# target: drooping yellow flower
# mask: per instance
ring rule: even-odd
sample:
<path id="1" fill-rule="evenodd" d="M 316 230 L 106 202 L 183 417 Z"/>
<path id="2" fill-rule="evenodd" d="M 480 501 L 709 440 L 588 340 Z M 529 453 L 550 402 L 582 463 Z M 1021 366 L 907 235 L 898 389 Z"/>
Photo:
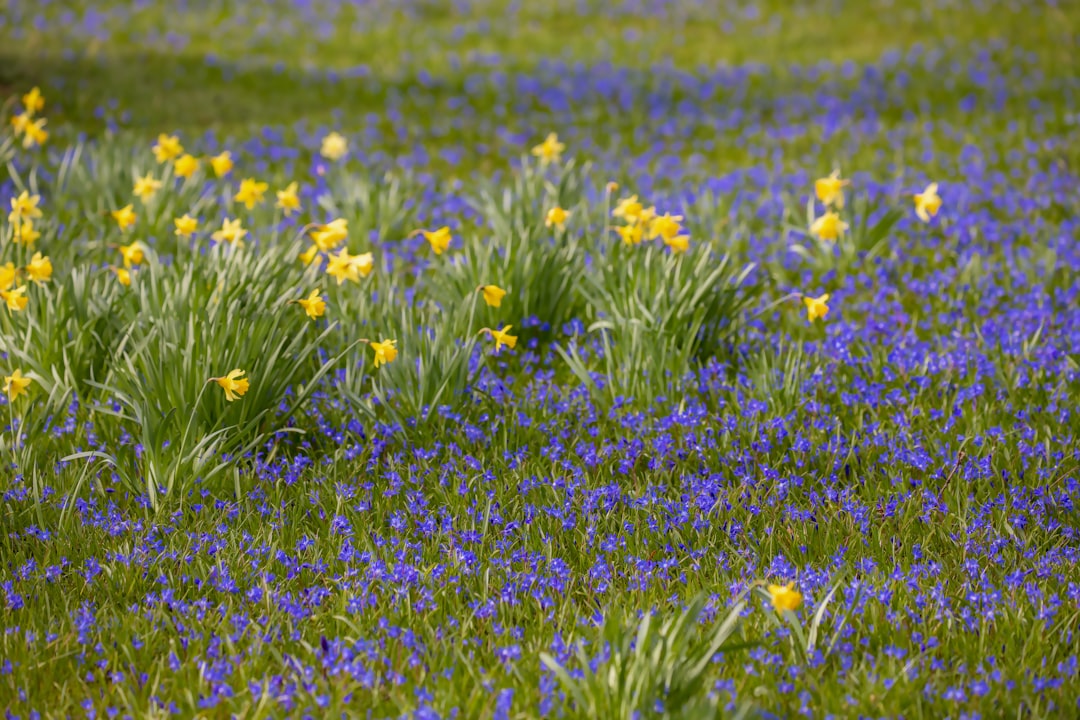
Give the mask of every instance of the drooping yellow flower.
<path id="1" fill-rule="evenodd" d="M 245 371 L 238 369 L 234 369 L 225 376 L 210 379 L 215 382 L 224 390 L 226 399 L 229 403 L 238 399 L 248 391 L 249 387 L 249 383 L 248 379 L 244 378 Z"/>
<path id="2" fill-rule="evenodd" d="M 48 139 L 49 133 L 43 128 L 47 123 L 46 118 L 40 118 L 25 125 L 22 144 L 24 149 L 31 149 L 34 145 L 43 146 Z"/>
<path id="3" fill-rule="evenodd" d="M 338 218 L 327 224 L 320 225 L 310 233 L 313 240 L 318 248 L 324 252 L 328 252 L 334 249 L 348 238 L 348 224 L 346 219 L 342 218 Z"/>
<path id="4" fill-rule="evenodd" d="M 363 253 L 353 257 L 352 261 L 357 270 L 362 277 L 368 277 L 373 270 L 374 265 L 373 258 L 373 254 L 369 252 L 370 253 Z"/>
<path id="5" fill-rule="evenodd" d="M 42 218 L 42 212 L 38 206 L 40 201 L 40 195 L 30 195 L 29 192 L 24 190 L 18 197 L 10 199 L 11 211 L 8 217 L 9 223 L 14 224 L 22 220 Z"/>
<path id="6" fill-rule="evenodd" d="M 347 280 L 359 283 L 360 268 L 356 261 L 356 257 L 350 255 L 347 248 L 343 248 L 335 255 L 329 255 L 329 261 L 325 272 L 336 279 L 339 286 Z"/>
<path id="7" fill-rule="evenodd" d="M 450 230 L 448 226 L 444 226 L 434 231 L 421 230 L 420 232 L 429 243 L 435 255 L 441 255 L 450 245 L 452 238 Z"/>
<path id="8" fill-rule="evenodd" d="M 545 166 L 551 163 L 558 163 L 561 159 L 562 152 L 565 150 L 565 145 L 559 141 L 556 133 L 549 133 L 543 142 L 533 147 L 531 151 L 532 155 L 539 158 L 542 166 Z"/>
<path id="9" fill-rule="evenodd" d="M 145 175 L 143 176 L 137 176 L 135 182 L 133 192 L 144 204 L 148 203 L 160 188 L 162 183 L 151 175 Z"/>
<path id="10" fill-rule="evenodd" d="M 777 612 L 788 611 L 793 611 L 797 609 L 801 606 L 803 598 L 802 594 L 794 589 L 794 582 L 790 582 L 785 586 L 769 584 L 767 589 L 771 598 L 772 605 Z"/>
<path id="11" fill-rule="evenodd" d="M 224 151 L 219 154 L 210 158 L 210 163 L 214 172 L 216 177 L 221 178 L 230 172 L 234 167 L 230 151 Z"/>
<path id="12" fill-rule="evenodd" d="M 35 229 L 31 221 L 27 220 L 20 225 L 15 225 L 15 232 L 13 238 L 14 242 L 30 246 L 40 238 L 41 233 Z"/>
<path id="13" fill-rule="evenodd" d="M 189 238 L 197 231 L 198 225 L 198 220 L 185 213 L 182 217 L 174 219 L 175 235 L 184 238 Z"/>
<path id="14" fill-rule="evenodd" d="M 125 287 L 129 287 L 131 284 L 131 272 L 126 268 L 121 268 L 110 266 L 110 270 L 116 274 L 118 282 Z"/>
<path id="15" fill-rule="evenodd" d="M 137 220 L 137 216 L 133 209 L 133 205 L 130 204 L 118 210 L 114 211 L 111 214 L 117 223 L 122 232 L 133 226 Z"/>
<path id="16" fill-rule="evenodd" d="M 922 222 L 927 223 L 936 215 L 940 208 L 942 201 L 940 197 L 937 193 L 938 183 L 932 183 L 927 186 L 923 192 L 913 196 L 916 210 L 916 213 Z"/>
<path id="17" fill-rule="evenodd" d="M 630 246 L 640 244 L 643 239 L 643 224 L 631 224 L 633 225 L 620 226 L 614 227 L 615 231 L 619 234 L 625 245 Z"/>
<path id="18" fill-rule="evenodd" d="M 394 361 L 399 353 L 396 347 L 396 340 L 384 340 L 381 342 L 371 342 L 370 345 L 375 352 L 374 365 L 377 368 L 384 364 L 387 364 Z"/>
<path id="19" fill-rule="evenodd" d="M 826 304 L 830 297 L 827 292 L 819 297 L 813 298 L 805 295 L 803 299 L 806 306 L 808 321 L 812 323 L 819 318 L 824 319 L 827 315 L 830 307 Z"/>
<path id="20" fill-rule="evenodd" d="M 145 258 L 143 243 L 136 241 L 127 245 L 123 245 L 118 248 L 122 256 L 124 264 L 126 268 L 141 264 Z"/>
<path id="21" fill-rule="evenodd" d="M 811 232 L 822 240 L 835 241 L 843 235 L 848 229 L 848 224 L 842 221 L 837 213 L 829 211 L 815 220 L 811 227 Z"/>
<path id="22" fill-rule="evenodd" d="M 553 226 L 560 230 L 564 230 L 565 224 L 571 213 L 557 206 L 550 209 L 547 213 L 545 221 L 545 226 L 549 228 Z"/>
<path id="23" fill-rule="evenodd" d="M 36 252 L 32 257 L 30 261 L 25 268 L 27 276 L 35 283 L 40 284 L 50 280 L 53 269 L 50 259 L 46 256 L 42 256 L 41 252 Z"/>
<path id="24" fill-rule="evenodd" d="M 258 204 L 262 203 L 264 199 L 264 194 L 268 188 L 268 184 L 251 178 L 243 179 L 235 196 L 235 200 L 244 204 L 247 209 L 251 210 Z"/>
<path id="25" fill-rule="evenodd" d="M 659 237 L 666 243 L 679 234 L 682 230 L 681 223 L 684 217 L 671 215 L 667 213 L 649 220 L 647 238 L 651 240 Z M 643 218 L 641 223 L 644 224 Z"/>
<path id="26" fill-rule="evenodd" d="M 157 162 L 161 164 L 179 157 L 184 151 L 182 146 L 177 136 L 161 133 L 158 137 L 157 142 L 152 149 Z"/>
<path id="27" fill-rule="evenodd" d="M 639 202 L 637 194 L 620 200 L 612 212 L 612 217 L 624 219 L 631 222 L 636 221 L 643 209 L 643 205 Z"/>
<path id="28" fill-rule="evenodd" d="M 508 334 L 513 325 L 508 325 L 499 330 L 493 330 L 485 327 L 481 332 L 485 332 L 495 340 L 495 353 L 499 352 L 504 345 L 513 350 L 516 345 L 517 337 Z"/>
<path id="29" fill-rule="evenodd" d="M 320 250 L 319 246 L 313 244 L 308 250 L 299 255 L 299 260 L 305 265 L 310 265 L 318 259 L 318 254 Z"/>
<path id="30" fill-rule="evenodd" d="M 22 96 L 22 103 L 25 111 L 33 115 L 43 110 L 45 105 L 45 100 L 38 87 L 35 86 L 26 94 Z"/>
<path id="31" fill-rule="evenodd" d="M 7 396 L 9 403 L 14 402 L 20 395 L 27 394 L 27 389 L 31 383 L 32 379 L 23 375 L 20 369 L 15 369 L 10 376 L 6 376 L 4 379 L 3 391 Z"/>
<path id="32" fill-rule="evenodd" d="M 14 263 L 10 261 L 0 266 L 0 290 L 8 290 L 14 285 L 17 279 L 19 272 Z"/>
<path id="33" fill-rule="evenodd" d="M 480 288 L 485 301 L 488 306 L 497 308 L 501 306 L 502 300 L 506 294 L 506 291 L 495 285 L 485 285 Z"/>
<path id="34" fill-rule="evenodd" d="M 24 133 L 27 127 L 32 122 L 32 115 L 28 112 L 24 112 L 12 116 L 10 122 L 12 126 L 15 137 L 18 137 Z"/>
<path id="35" fill-rule="evenodd" d="M 243 247 L 243 239 L 249 232 L 242 227 L 240 218 L 233 220 L 225 218 L 221 229 L 215 232 L 211 235 L 211 239 L 215 242 L 227 242 L 238 247 Z"/>
<path id="36" fill-rule="evenodd" d="M 687 252 L 689 248 L 689 236 L 683 235 L 679 235 L 668 239 L 664 239 L 663 241 L 675 254 Z"/>
<path id="37" fill-rule="evenodd" d="M 348 144 L 347 139 L 338 132 L 334 131 L 325 136 L 321 142 L 320 154 L 332 162 L 336 162 L 346 155 L 348 151 Z"/>
<path id="38" fill-rule="evenodd" d="M 282 190 L 276 191 L 277 201 L 275 207 L 282 210 L 284 215 L 288 217 L 295 211 L 300 208 L 300 202 L 297 194 L 298 186 L 298 182 L 292 182 Z"/>
<path id="39" fill-rule="evenodd" d="M 190 154 L 184 154 L 176 160 L 174 167 L 175 175 L 186 179 L 190 178 L 199 169 L 199 160 Z"/>
<path id="40" fill-rule="evenodd" d="M 9 312 L 18 312 L 24 310 L 28 303 L 28 299 L 25 295 L 27 288 L 24 284 L 12 289 L 0 290 L 0 297 L 5 303 Z"/>
<path id="41" fill-rule="evenodd" d="M 317 288 L 311 292 L 307 298 L 301 299 L 296 301 L 304 310 L 308 317 L 312 319 L 316 319 L 320 317 L 325 313 L 326 303 L 322 297 L 320 289 Z"/>
<path id="42" fill-rule="evenodd" d="M 819 201 L 828 206 L 833 206 L 839 209 L 844 208 L 844 195 L 843 188 L 849 184 L 849 180 L 841 179 L 839 170 L 834 170 L 828 177 L 815 180 L 815 193 Z"/>

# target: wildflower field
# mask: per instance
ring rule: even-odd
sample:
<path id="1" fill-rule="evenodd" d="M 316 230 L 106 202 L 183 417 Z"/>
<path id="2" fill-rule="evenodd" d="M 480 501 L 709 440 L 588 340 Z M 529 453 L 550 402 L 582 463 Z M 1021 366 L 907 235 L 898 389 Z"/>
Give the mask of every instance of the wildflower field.
<path id="1" fill-rule="evenodd" d="M 1080 5 L 1068 0 L 848 0 L 550 0 L 365 0 L 142 2 L 9 0 L 0 10 L 0 458 L 0 707 L 8 718 L 683 718 L 761 717 L 1080 718 Z"/>

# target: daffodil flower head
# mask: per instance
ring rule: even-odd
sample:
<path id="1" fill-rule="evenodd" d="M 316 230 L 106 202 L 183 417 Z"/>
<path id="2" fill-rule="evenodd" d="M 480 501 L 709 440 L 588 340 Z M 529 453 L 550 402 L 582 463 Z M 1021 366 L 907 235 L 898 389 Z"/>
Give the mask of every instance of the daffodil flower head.
<path id="1" fill-rule="evenodd" d="M 11 210 L 8 219 L 11 224 L 15 224 L 21 220 L 30 220 L 42 217 L 42 212 L 38 206 L 40 201 L 40 195 L 30 195 L 29 192 L 24 190 L 18 197 L 12 198 L 10 202 Z"/>
<path id="2" fill-rule="evenodd" d="M 162 133 L 158 135 L 157 143 L 153 146 L 152 150 L 158 163 L 162 164 L 168 161 L 176 158 L 183 154 L 183 148 L 177 136 Z"/>
<path id="3" fill-rule="evenodd" d="M 13 402 L 21 395 L 27 394 L 27 389 L 32 382 L 32 379 L 23 375 L 21 369 L 15 369 L 12 374 L 4 378 L 4 382 L 3 391 L 7 396 L 9 403 Z"/>
<path id="4" fill-rule="evenodd" d="M 325 313 L 326 303 L 321 294 L 320 289 L 314 289 L 307 298 L 301 299 L 296 301 L 304 310 L 308 317 L 312 319 L 316 319 L 320 317 Z"/>
<path id="5" fill-rule="evenodd" d="M 563 230 L 566 222 L 571 213 L 557 206 L 550 209 L 547 213 L 545 221 L 545 226 L 549 228 L 554 226 L 559 230 Z"/>
<path id="6" fill-rule="evenodd" d="M 225 376 L 210 379 L 215 382 L 224 390 L 227 402 L 232 402 L 243 396 L 249 389 L 249 380 L 243 377 L 246 371 L 239 369 L 234 369 Z"/>
<path id="7" fill-rule="evenodd" d="M 636 194 L 629 197 L 621 199 L 616 205 L 612 212 L 612 217 L 623 219 L 631 222 L 636 220 L 643 210 L 643 206 Z"/>
<path id="8" fill-rule="evenodd" d="M 24 110 L 32 116 L 43 110 L 45 105 L 45 99 L 37 85 L 21 97 Z"/>
<path id="9" fill-rule="evenodd" d="M 936 216 L 942 204 L 942 200 L 937 193 L 938 187 L 938 183 L 931 183 L 926 187 L 924 191 L 913 196 L 917 216 L 925 223 L 929 223 L 931 219 Z"/>
<path id="10" fill-rule="evenodd" d="M 252 209 L 258 204 L 262 203 L 264 199 L 264 195 L 269 186 L 264 182 L 260 182 L 251 178 L 245 178 L 241 183 L 235 195 L 235 201 L 243 203 L 248 210 Z"/>
<path id="11" fill-rule="evenodd" d="M 488 306 L 497 308 L 501 306 L 501 303 L 507 292 L 496 285 L 483 285 L 480 289 L 485 302 Z"/>
<path id="12" fill-rule="evenodd" d="M 835 241 L 841 237 L 848 229 L 848 224 L 842 221 L 837 213 L 830 211 L 815 220 L 811 227 L 811 232 L 819 238 L 828 241 Z"/>
<path id="13" fill-rule="evenodd" d="M 337 247 L 348 238 L 348 224 L 346 219 L 342 218 L 338 218 L 326 224 L 320 225 L 310 233 L 312 239 L 321 251 L 325 252 L 329 252 Z"/>
<path id="14" fill-rule="evenodd" d="M 654 218 L 649 221 L 647 238 L 651 240 L 657 237 L 659 237 L 666 242 L 679 235 L 682 231 L 681 223 L 684 217 L 680 216 L 675 216 L 665 213 L 665 214 Z M 644 218 L 640 222 L 645 223 Z"/>
<path id="15" fill-rule="evenodd" d="M 802 603 L 803 597 L 801 593 L 794 589 L 794 582 L 790 582 L 785 585 L 778 585 L 770 584 L 767 588 L 774 609 L 778 612 L 798 610 Z"/>
<path id="16" fill-rule="evenodd" d="M 376 368 L 394 361 L 398 355 L 398 351 L 396 347 L 396 340 L 384 340 L 380 342 L 371 342 L 370 345 L 375 353 L 374 364 Z"/>
<path id="17" fill-rule="evenodd" d="M 840 178 L 840 170 L 836 170 L 827 177 L 815 180 L 815 193 L 819 201 L 828 207 L 833 207 L 840 209 L 844 207 L 844 195 L 843 188 L 848 185 L 851 181 Z"/>
<path id="18" fill-rule="evenodd" d="M 672 252 L 678 254 L 687 252 L 689 248 L 689 236 L 683 235 L 679 235 L 668 239 L 664 239 L 663 241 L 666 246 L 670 248 Z"/>
<path id="19" fill-rule="evenodd" d="M 0 266 L 0 290 L 6 290 L 12 287 L 18 278 L 19 272 L 14 263 L 10 261 Z"/>
<path id="20" fill-rule="evenodd" d="M 337 161 L 344 157 L 348 152 L 348 143 L 346 138 L 338 132 L 334 131 L 326 135 L 321 142 L 320 154 L 325 158 L 333 162 Z"/>
<path id="21" fill-rule="evenodd" d="M 30 261 L 25 268 L 25 272 L 30 279 L 37 284 L 41 284 L 50 280 L 53 271 L 53 267 L 50 260 L 47 256 L 42 256 L 41 252 L 35 252 Z"/>
<path id="22" fill-rule="evenodd" d="M 137 176 L 134 186 L 133 193 L 145 204 L 151 200 L 163 184 L 150 175 Z"/>
<path id="23" fill-rule="evenodd" d="M 234 167 L 230 151 L 224 151 L 219 154 L 210 158 L 210 163 L 216 177 L 220 178 L 228 174 Z"/>
<path id="24" fill-rule="evenodd" d="M 36 230 L 31 220 L 27 220 L 20 225 L 16 224 L 14 228 L 13 239 L 15 243 L 30 246 L 34 244 L 41 236 L 40 232 Z"/>
<path id="25" fill-rule="evenodd" d="M 552 163 L 557 163 L 561 160 L 561 156 L 566 146 L 559 141 L 556 133 L 549 133 L 543 142 L 533 147 L 531 151 L 532 155 L 540 159 L 541 166 L 546 166 Z"/>
<path id="26" fill-rule="evenodd" d="M 0 290 L 0 297 L 5 303 L 9 313 L 15 312 L 19 312 L 25 309 L 28 303 L 28 299 L 26 295 L 27 288 L 24 284 L 11 289 Z"/>
<path id="27" fill-rule="evenodd" d="M 297 194 L 298 188 L 298 183 L 294 181 L 287 186 L 282 190 L 276 191 L 277 200 L 275 207 L 283 211 L 283 214 L 287 217 L 300 208 L 300 202 Z"/>
<path id="28" fill-rule="evenodd" d="M 808 321 L 812 323 L 819 318 L 825 319 L 830 309 L 827 302 L 831 296 L 827 293 L 816 298 L 805 296 L 803 300 L 807 310 Z"/>
<path id="29" fill-rule="evenodd" d="M 174 170 L 176 176 L 186 179 L 192 177 L 199 167 L 199 160 L 190 154 L 184 154 L 175 161 Z"/>
<path id="30" fill-rule="evenodd" d="M 26 124 L 22 144 L 25 149 L 29 149 L 35 146 L 43 146 L 48 139 L 49 133 L 43 128 L 47 123 L 46 118 L 40 118 Z"/>
<path id="31" fill-rule="evenodd" d="M 509 335 L 509 331 L 512 329 L 512 325 L 507 325 L 499 330 L 493 330 L 489 328 L 484 328 L 479 332 L 488 334 L 491 338 L 495 340 L 495 352 L 498 353 L 504 345 L 512 349 L 516 347 L 517 336 Z"/>
<path id="32" fill-rule="evenodd" d="M 127 245 L 119 246 L 119 250 L 123 259 L 124 267 L 129 269 L 133 266 L 141 264 L 145 258 L 145 252 L 143 244 L 138 240 Z"/>
<path id="33" fill-rule="evenodd" d="M 126 287 L 130 287 L 132 278 L 132 274 L 128 268 L 120 267 L 110 266 L 110 270 L 115 274 L 119 283 Z"/>
<path id="34" fill-rule="evenodd" d="M 448 226 L 444 226 L 434 231 L 422 230 L 419 231 L 429 243 L 435 255 L 440 255 L 449 248 L 452 238 L 450 230 Z"/>
<path id="35" fill-rule="evenodd" d="M 339 286 L 347 280 L 354 282 L 359 282 L 360 268 L 356 261 L 356 257 L 349 254 L 347 248 L 342 248 L 337 254 L 328 256 L 329 260 L 326 271 L 327 274 L 333 277 L 337 280 Z"/>
<path id="36" fill-rule="evenodd" d="M 110 212 L 121 231 L 125 231 L 134 225 L 137 219 L 137 215 L 133 210 L 133 205 L 130 204 L 120 209 Z"/>
<path id="37" fill-rule="evenodd" d="M 636 245 L 641 243 L 643 239 L 643 225 L 638 223 L 622 226 L 618 226 L 614 228 L 621 238 L 624 244 L 628 246 Z"/>
<path id="38" fill-rule="evenodd" d="M 190 217 L 187 213 L 181 217 L 174 219 L 175 235 L 184 238 L 189 238 L 195 233 L 198 227 L 198 223 L 197 219 Z"/>
<path id="39" fill-rule="evenodd" d="M 221 230 L 214 232 L 211 236 L 212 241 L 220 243 L 226 242 L 233 246 L 240 247 L 244 246 L 243 239 L 249 233 L 242 227 L 240 218 L 234 219 L 225 218 Z"/>

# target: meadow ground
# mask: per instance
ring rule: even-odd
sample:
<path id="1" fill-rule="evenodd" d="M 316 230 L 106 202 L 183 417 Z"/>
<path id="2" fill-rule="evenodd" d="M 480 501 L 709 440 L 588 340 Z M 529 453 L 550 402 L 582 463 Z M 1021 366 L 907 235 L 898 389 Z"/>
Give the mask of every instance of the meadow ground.
<path id="1" fill-rule="evenodd" d="M 0 10 L 0 352 L 4 382 L 0 524 L 0 706 L 8 717 L 369 717 L 373 718 L 1066 717 L 1080 716 L 1080 516 L 1080 276 L 1080 5 L 992 0 L 745 2 L 678 0 L 187 2 L 11 2 Z"/>

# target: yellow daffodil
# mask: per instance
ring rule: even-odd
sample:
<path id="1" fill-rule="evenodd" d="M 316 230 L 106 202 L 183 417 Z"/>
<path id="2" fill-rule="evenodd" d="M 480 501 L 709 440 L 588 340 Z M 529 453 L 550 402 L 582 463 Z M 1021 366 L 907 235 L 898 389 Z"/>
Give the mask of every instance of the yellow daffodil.
<path id="1" fill-rule="evenodd" d="M 125 287 L 131 286 L 131 273 L 128 268 L 123 268 L 110 266 L 110 270 L 116 274 L 118 282 Z"/>
<path id="2" fill-rule="evenodd" d="M 370 345 L 375 352 L 374 365 L 377 368 L 384 364 L 387 364 L 394 361 L 398 355 L 398 351 L 396 347 L 396 340 L 384 340 L 381 342 L 371 342 Z"/>
<path id="3" fill-rule="evenodd" d="M 43 146 L 48 139 L 49 133 L 43 128 L 47 123 L 46 118 L 40 118 L 27 124 L 24 129 L 24 135 L 22 143 L 24 149 L 31 149 L 34 145 Z"/>
<path id="4" fill-rule="evenodd" d="M 27 394 L 27 389 L 31 383 L 32 379 L 23 375 L 20 369 L 15 369 L 10 376 L 6 376 L 4 379 L 3 391 L 7 396 L 9 403 L 14 402 L 20 395 Z"/>
<path id="5" fill-rule="evenodd" d="M 148 203 L 160 188 L 162 183 L 149 175 L 137 176 L 135 182 L 133 192 L 144 204 Z"/>
<path id="6" fill-rule="evenodd" d="M 10 121 L 15 137 L 18 137 L 24 133 L 27 127 L 32 121 L 32 115 L 28 112 L 24 112 L 19 114 L 13 115 Z"/>
<path id="7" fill-rule="evenodd" d="M 620 200 L 612 212 L 612 217 L 619 218 L 632 222 L 636 221 L 643 209 L 643 205 L 639 202 L 637 194 Z"/>
<path id="8" fill-rule="evenodd" d="M 545 221 L 545 226 L 549 228 L 554 227 L 561 231 L 565 229 L 565 224 L 571 213 L 557 206 L 550 209 L 547 213 Z"/>
<path id="9" fill-rule="evenodd" d="M 771 598 L 772 605 L 777 612 L 788 611 L 793 611 L 797 609 L 801 606 L 803 598 L 802 594 L 794 589 L 794 582 L 790 582 L 786 585 L 776 585 L 770 584 L 767 589 Z"/>
<path id="10" fill-rule="evenodd" d="M 175 161 L 174 168 L 175 175 L 186 179 L 190 178 L 199 169 L 199 160 L 190 154 L 184 154 Z"/>
<path id="11" fill-rule="evenodd" d="M 310 248 L 299 256 L 299 260 L 305 265 L 310 265 L 318 259 L 318 254 L 320 250 L 319 246 L 313 244 Z"/>
<path id="12" fill-rule="evenodd" d="M 123 245 L 118 248 L 122 256 L 124 264 L 126 268 L 141 264 L 145 258 L 143 243 L 136 241 L 127 245 Z"/>
<path id="13" fill-rule="evenodd" d="M 33 115 L 43 110 L 45 105 L 45 100 L 38 87 L 35 86 L 26 94 L 22 96 L 22 103 L 25 111 Z"/>
<path id="14" fill-rule="evenodd" d="M 174 219 L 175 235 L 184 238 L 189 238 L 197 231 L 198 225 L 198 220 L 186 214 L 181 217 Z"/>
<path id="15" fill-rule="evenodd" d="M 679 234 L 682 230 L 681 223 L 684 217 L 680 216 L 675 216 L 665 213 L 665 214 L 649 220 L 647 238 L 651 240 L 659 237 L 666 243 Z M 640 223 L 644 224 L 646 220 L 642 219 Z"/>
<path id="16" fill-rule="evenodd" d="M 367 278 L 372 271 L 374 266 L 372 253 L 363 253 L 352 258 L 352 262 L 361 276 Z"/>
<path id="17" fill-rule="evenodd" d="M 663 241 L 675 254 L 687 252 L 689 248 L 689 236 L 683 235 L 679 235 L 668 239 L 667 237 Z"/>
<path id="18" fill-rule="evenodd" d="M 337 161 L 344 157 L 348 151 L 348 143 L 346 138 L 337 132 L 331 132 L 322 139 L 320 153 L 323 157 L 333 162 Z"/>
<path id="19" fill-rule="evenodd" d="M 615 227 L 615 231 L 619 234 L 625 244 L 629 246 L 640 244 L 643 238 L 643 226 L 640 224 L 633 224 L 631 225 L 621 226 Z"/>
<path id="20" fill-rule="evenodd" d="M 298 186 L 298 182 L 292 182 L 282 190 L 276 191 L 277 201 L 275 207 L 282 210 L 284 215 L 288 218 L 295 211 L 300 208 L 300 202 L 297 194 Z"/>
<path id="21" fill-rule="evenodd" d="M 803 299 L 807 309 L 807 313 L 808 321 L 812 323 L 819 318 L 824 319 L 827 315 L 830 307 L 826 304 L 831 296 L 827 293 L 815 298 L 814 298 L 805 295 Z"/>
<path id="22" fill-rule="evenodd" d="M 317 247 L 324 252 L 328 252 L 334 249 L 348 238 L 348 224 L 346 219 L 342 218 L 338 218 L 327 224 L 320 225 L 310 233 L 313 240 Z"/>
<path id="23" fill-rule="evenodd" d="M 41 252 L 36 252 L 32 257 L 30 261 L 25 268 L 27 276 L 35 283 L 40 284 L 49 281 L 53 271 L 53 267 L 50 260 L 47 256 L 42 256 Z"/>
<path id="24" fill-rule="evenodd" d="M 130 204 L 118 210 L 112 211 L 111 215 L 117 223 L 122 232 L 133 226 L 137 220 L 137 216 L 133 209 L 133 205 Z"/>
<path id="25" fill-rule="evenodd" d="M 245 371 L 238 369 L 234 369 L 224 377 L 212 378 L 210 380 L 216 382 L 225 392 L 225 397 L 228 402 L 232 402 L 238 399 L 248 391 L 249 387 L 249 383 L 248 379 L 244 378 Z"/>
<path id="26" fill-rule="evenodd" d="M 360 268 L 356 262 L 356 257 L 350 255 L 347 248 L 343 248 L 335 255 L 329 255 L 329 261 L 325 272 L 336 279 L 339 286 L 347 280 L 355 282 L 359 282 Z"/>
<path id="27" fill-rule="evenodd" d="M 559 141 L 556 133 L 550 133 L 543 142 L 533 147 L 531 151 L 532 155 L 539 158 L 542 166 L 546 166 L 552 163 L 558 163 L 561 159 L 561 154 L 565 149 L 565 145 Z"/>
<path id="28" fill-rule="evenodd" d="M 264 182 L 260 182 L 250 178 L 242 180 L 239 188 L 235 196 L 235 200 L 244 204 L 249 211 L 264 200 L 264 194 L 268 188 L 268 184 Z"/>
<path id="29" fill-rule="evenodd" d="M 14 263 L 10 261 L 0 266 L 0 290 L 8 290 L 14 285 L 17 279 L 19 272 Z"/>
<path id="30" fill-rule="evenodd" d="M 493 330 L 486 327 L 479 332 L 485 332 L 494 339 L 496 344 L 495 349 L 495 353 L 499 352 L 504 345 L 513 350 L 516 345 L 517 337 L 508 334 L 513 325 L 508 325 L 499 330 Z"/>
<path id="31" fill-rule="evenodd" d="M 15 226 L 14 242 L 30 246 L 40 238 L 41 233 L 35 229 L 32 222 L 28 220 L 19 225 Z"/>
<path id="32" fill-rule="evenodd" d="M 448 226 L 444 226 L 434 231 L 423 230 L 419 231 L 429 243 L 435 255 L 441 255 L 450 245 L 452 238 L 450 230 Z"/>
<path id="33" fill-rule="evenodd" d="M 38 206 L 40 201 L 40 195 L 31 195 L 25 190 L 17 197 L 10 200 L 11 210 L 7 219 L 12 225 L 22 220 L 42 218 L 42 212 Z"/>
<path id="34" fill-rule="evenodd" d="M 220 178 L 228 174 L 234 167 L 231 154 L 228 150 L 210 158 L 210 163 L 214 172 L 216 177 Z"/>
<path id="35" fill-rule="evenodd" d="M 849 180 L 841 179 L 839 170 L 835 170 L 828 177 L 815 180 L 815 193 L 819 201 L 828 206 L 833 206 L 839 209 L 844 207 L 844 197 L 843 188 L 849 184 Z"/>
<path id="36" fill-rule="evenodd" d="M 158 163 L 161 164 L 179 157 L 183 152 L 183 148 L 177 136 L 162 133 L 158 135 L 157 143 L 153 146 L 152 150 Z"/>
<path id="37" fill-rule="evenodd" d="M 322 297 L 320 289 L 314 289 L 307 298 L 294 301 L 302 307 L 309 318 L 316 319 L 320 317 L 325 313 L 326 303 Z"/>
<path id="38" fill-rule="evenodd" d="M 480 288 L 485 301 L 488 306 L 497 308 L 501 306 L 502 300 L 506 294 L 506 291 L 495 285 L 485 285 Z"/>
<path id="39" fill-rule="evenodd" d="M 842 236 L 848 229 L 848 224 L 842 221 L 837 213 L 833 212 L 827 212 L 813 222 L 811 228 L 811 232 L 822 240 L 835 241 Z"/>
<path id="40" fill-rule="evenodd" d="M 9 312 L 18 312 L 24 310 L 28 303 L 28 299 L 25 295 L 27 288 L 24 284 L 12 289 L 0 290 L 0 297 L 5 303 Z"/>
<path id="41" fill-rule="evenodd" d="M 211 235 L 211 239 L 215 242 L 225 242 L 240 247 L 244 246 L 243 239 L 249 233 L 242 227 L 240 218 L 233 220 L 225 218 L 221 229 L 215 232 Z"/>
<path id="42" fill-rule="evenodd" d="M 923 192 L 913 196 L 916 210 L 916 213 L 922 222 L 927 223 L 935 216 L 941 207 L 942 201 L 940 197 L 937 193 L 938 183 L 932 183 L 927 186 Z"/>

